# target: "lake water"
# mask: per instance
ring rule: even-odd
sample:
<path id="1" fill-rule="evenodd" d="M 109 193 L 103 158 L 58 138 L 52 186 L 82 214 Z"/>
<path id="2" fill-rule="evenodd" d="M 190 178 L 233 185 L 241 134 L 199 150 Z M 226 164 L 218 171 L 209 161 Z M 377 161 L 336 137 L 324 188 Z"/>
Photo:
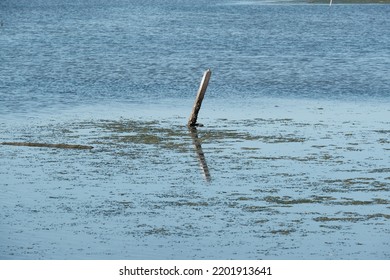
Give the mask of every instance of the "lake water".
<path id="1" fill-rule="evenodd" d="M 198 1 L 116 0 L 112 1 L 4 0 L 0 3 L 0 142 L 58 143 L 92 145 L 92 150 L 61 149 L 0 145 L 0 259 L 388 259 L 390 255 L 390 16 L 390 5 L 327 5 L 296 3 L 281 1 Z M 202 74 L 209 67 L 213 72 L 199 118 L 205 126 L 189 132 L 186 124 Z"/>

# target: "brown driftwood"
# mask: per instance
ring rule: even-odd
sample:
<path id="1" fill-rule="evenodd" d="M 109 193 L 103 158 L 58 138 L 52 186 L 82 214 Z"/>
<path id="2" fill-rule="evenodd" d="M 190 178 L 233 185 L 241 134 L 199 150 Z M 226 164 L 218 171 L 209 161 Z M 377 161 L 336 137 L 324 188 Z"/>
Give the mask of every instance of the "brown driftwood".
<path id="1" fill-rule="evenodd" d="M 0 144 L 5 145 L 20 146 L 39 147 L 55 148 L 72 149 L 93 149 L 93 147 L 92 146 L 82 145 L 61 144 L 56 144 L 42 143 L 22 142 L 3 142 Z"/>

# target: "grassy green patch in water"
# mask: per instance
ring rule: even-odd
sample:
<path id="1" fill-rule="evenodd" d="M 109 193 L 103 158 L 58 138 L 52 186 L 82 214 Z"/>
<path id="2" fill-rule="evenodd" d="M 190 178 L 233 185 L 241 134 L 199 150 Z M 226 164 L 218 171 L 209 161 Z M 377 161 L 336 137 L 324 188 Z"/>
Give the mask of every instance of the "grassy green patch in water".
<path id="1" fill-rule="evenodd" d="M 273 234 L 288 235 L 296 231 L 295 229 L 280 229 L 278 230 L 271 230 L 270 232 Z"/>
<path id="2" fill-rule="evenodd" d="M 347 213 L 346 212 L 347 216 L 339 217 L 317 217 L 313 219 L 314 221 L 319 222 L 335 222 L 333 221 L 342 222 L 354 222 L 365 221 L 373 219 L 383 219 L 387 220 L 390 219 L 390 215 L 388 214 L 384 214 L 380 213 L 367 215 L 360 215 L 356 213 Z"/>
<path id="3" fill-rule="evenodd" d="M 315 196 L 308 198 L 304 198 L 294 199 L 291 197 L 287 196 L 283 197 L 275 196 L 268 196 L 264 198 L 265 201 L 269 203 L 274 203 L 284 205 L 300 204 L 317 203 L 321 203 L 325 201 L 335 200 L 335 198 L 328 196 Z"/>

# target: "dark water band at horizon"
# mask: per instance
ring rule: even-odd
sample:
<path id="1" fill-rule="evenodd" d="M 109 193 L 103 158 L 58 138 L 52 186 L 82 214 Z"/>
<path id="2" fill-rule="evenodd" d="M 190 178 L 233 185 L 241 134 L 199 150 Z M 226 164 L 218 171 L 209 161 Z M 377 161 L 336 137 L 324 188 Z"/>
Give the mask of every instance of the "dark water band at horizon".
<path id="1" fill-rule="evenodd" d="M 261 1 L 182 1 L 176 4 L 169 1 L 156 1 L 118 0 L 107 3 L 92 0 L 81 3 L 33 0 L 35 1 L 2 2 L 0 13 L 1 26 L 0 31 L 0 114 L 28 113 L 32 110 L 44 111 L 50 108 L 54 110 L 86 104 L 104 104 L 108 102 L 151 103 L 167 99 L 192 99 L 196 91 L 203 71 L 210 67 L 214 72 L 208 91 L 208 98 L 246 100 L 262 97 L 387 101 L 390 96 L 390 22 L 389 17 L 390 5 L 336 5 L 330 9 L 322 5 L 257 5 Z"/>

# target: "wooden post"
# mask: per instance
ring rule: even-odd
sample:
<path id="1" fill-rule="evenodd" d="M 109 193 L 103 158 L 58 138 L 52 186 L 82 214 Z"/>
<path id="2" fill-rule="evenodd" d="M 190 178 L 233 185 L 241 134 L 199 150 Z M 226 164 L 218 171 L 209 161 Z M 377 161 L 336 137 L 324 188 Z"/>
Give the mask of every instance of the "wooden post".
<path id="1" fill-rule="evenodd" d="M 198 126 L 197 119 L 200 108 L 207 88 L 210 78 L 211 74 L 211 70 L 209 69 L 205 71 L 198 90 L 194 105 L 188 123 L 188 127 L 194 127 Z"/>

